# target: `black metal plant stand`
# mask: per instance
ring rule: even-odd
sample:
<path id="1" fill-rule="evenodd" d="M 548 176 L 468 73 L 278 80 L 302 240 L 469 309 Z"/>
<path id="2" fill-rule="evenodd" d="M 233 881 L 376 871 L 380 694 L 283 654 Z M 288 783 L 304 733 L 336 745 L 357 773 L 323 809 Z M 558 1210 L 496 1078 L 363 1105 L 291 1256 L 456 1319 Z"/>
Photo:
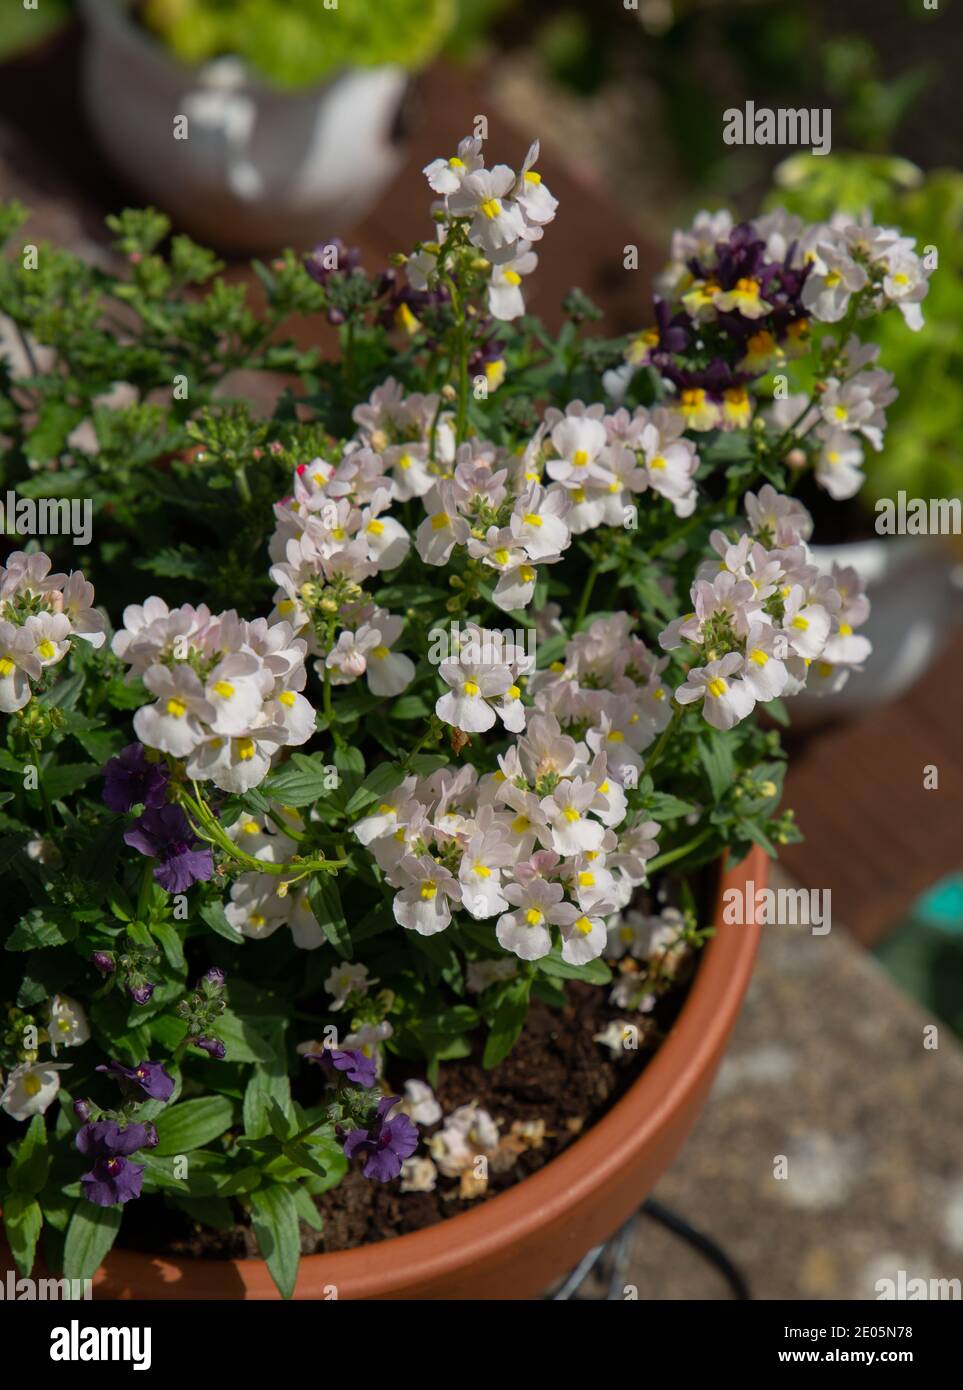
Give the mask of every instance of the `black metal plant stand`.
<path id="1" fill-rule="evenodd" d="M 692 1226 L 673 1210 L 650 1197 L 619 1231 L 607 1241 L 589 1251 L 550 1297 L 554 1301 L 568 1301 L 574 1298 L 597 1266 L 602 1265 L 607 1279 L 606 1301 L 623 1301 L 630 1248 L 640 1215 L 647 1216 L 687 1243 L 723 1275 L 734 1299 L 747 1301 L 752 1297 L 747 1280 L 716 1242 Z"/>

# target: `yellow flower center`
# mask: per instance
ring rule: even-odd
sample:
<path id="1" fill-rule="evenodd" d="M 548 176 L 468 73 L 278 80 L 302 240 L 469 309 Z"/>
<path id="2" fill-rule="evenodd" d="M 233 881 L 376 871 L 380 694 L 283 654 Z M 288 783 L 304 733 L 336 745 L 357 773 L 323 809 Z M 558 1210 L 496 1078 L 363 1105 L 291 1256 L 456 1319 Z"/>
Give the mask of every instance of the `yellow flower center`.
<path id="1" fill-rule="evenodd" d="M 538 528 L 542 527 L 542 519 L 538 514 L 532 513 L 524 514 L 524 522 L 529 525 Z"/>
<path id="2" fill-rule="evenodd" d="M 525 915 L 527 923 L 531 926 L 536 926 L 542 923 L 544 919 L 542 912 L 535 908 L 529 908 Z"/>
<path id="3" fill-rule="evenodd" d="M 437 893 L 437 885 L 434 881 L 428 880 L 421 884 L 420 894 L 423 900 L 433 900 Z"/>
<path id="4" fill-rule="evenodd" d="M 765 666 L 769 659 L 768 654 L 760 649 L 754 649 L 750 654 L 750 660 L 761 667 Z"/>
<path id="5" fill-rule="evenodd" d="M 582 449 L 577 449 L 573 455 L 572 462 L 575 467 L 582 468 L 586 467 L 589 462 L 589 456 L 586 450 Z"/>
<path id="6" fill-rule="evenodd" d="M 384 532 L 385 528 L 384 523 L 377 519 L 373 519 L 368 524 L 366 529 L 368 533 L 379 537 Z"/>
<path id="7" fill-rule="evenodd" d="M 235 688 L 230 682 L 223 680 L 219 680 L 213 686 L 213 692 L 224 699 L 230 699 L 235 693 Z"/>
<path id="8" fill-rule="evenodd" d="M 166 701 L 166 710 L 167 714 L 175 718 L 181 718 L 187 713 L 187 706 L 181 701 L 172 697 Z"/>
<path id="9" fill-rule="evenodd" d="M 589 918 L 583 915 L 575 922 L 575 927 L 581 934 L 586 935 L 590 934 L 592 930 L 592 924 Z"/>
<path id="10" fill-rule="evenodd" d="M 469 679 L 463 683 L 463 693 L 470 698 L 478 696 L 480 688 L 474 680 Z"/>
<path id="11" fill-rule="evenodd" d="M 284 707 L 289 708 L 294 707 L 296 700 L 296 696 L 295 692 L 289 691 L 282 691 L 278 696 L 278 700 Z"/>
<path id="12" fill-rule="evenodd" d="M 486 200 L 480 205 L 480 209 L 485 216 L 490 220 L 495 219 L 502 211 L 500 201 L 496 198 L 491 198 Z"/>
<path id="13" fill-rule="evenodd" d="M 728 688 L 726 681 L 720 677 L 716 677 L 707 685 L 708 693 L 713 697 L 718 698 L 725 694 Z"/>
<path id="14" fill-rule="evenodd" d="M 244 738 L 237 741 L 237 752 L 240 759 L 247 762 L 253 758 L 255 750 L 255 745 L 252 739 L 248 738 Z"/>
<path id="15" fill-rule="evenodd" d="M 435 513 L 431 518 L 431 526 L 433 530 L 440 530 L 448 527 L 450 523 L 450 519 L 447 513 L 443 512 Z"/>
<path id="16" fill-rule="evenodd" d="M 566 820 L 571 823 L 574 823 L 580 820 L 580 814 L 573 806 L 564 807 L 563 815 Z"/>
<path id="17" fill-rule="evenodd" d="M 38 655 L 44 660 L 51 660 L 56 654 L 56 649 L 53 643 L 47 638 L 40 642 L 36 648 Z"/>

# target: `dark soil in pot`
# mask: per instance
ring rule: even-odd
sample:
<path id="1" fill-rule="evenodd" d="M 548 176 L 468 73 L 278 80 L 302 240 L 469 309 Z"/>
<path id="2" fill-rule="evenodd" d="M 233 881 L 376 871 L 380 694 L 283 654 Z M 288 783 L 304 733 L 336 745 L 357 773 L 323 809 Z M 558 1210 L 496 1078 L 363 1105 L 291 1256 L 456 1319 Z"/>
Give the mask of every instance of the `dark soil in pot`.
<path id="1" fill-rule="evenodd" d="M 402 1192 L 400 1179 L 384 1184 L 367 1180 L 353 1167 L 337 1187 L 315 1199 L 325 1225 L 319 1233 L 301 1222 L 303 1254 L 344 1250 L 423 1228 L 466 1210 L 524 1179 L 555 1157 L 614 1104 L 636 1078 L 683 1006 L 691 977 L 663 994 L 651 1015 L 633 1015 L 608 1003 L 609 990 L 570 981 L 566 986 L 568 1004 L 561 1010 L 537 1001 L 531 1008 L 524 1032 L 507 1058 L 490 1072 L 481 1067 L 481 1043 L 471 1057 L 443 1063 L 435 1094 L 446 1117 L 457 1107 L 475 1101 L 499 1123 L 502 1136 L 510 1134 L 514 1123 L 543 1122 L 545 1136 L 537 1146 L 524 1147 L 509 1168 L 490 1172 L 486 1191 L 467 1200 L 459 1195 L 459 1179 L 439 1176 L 434 1192 Z M 216 1259 L 257 1257 L 255 1237 L 242 1215 L 234 1229 L 221 1233 L 202 1226 L 154 1196 L 130 1205 L 117 1245 L 162 1254 Z M 593 1037 L 619 1018 L 640 1025 L 639 1046 L 616 1057 Z M 399 1088 L 408 1075 L 423 1075 L 414 1068 L 404 1070 L 389 1056 L 387 1073 Z M 421 1128 L 428 1137 L 442 1125 Z"/>

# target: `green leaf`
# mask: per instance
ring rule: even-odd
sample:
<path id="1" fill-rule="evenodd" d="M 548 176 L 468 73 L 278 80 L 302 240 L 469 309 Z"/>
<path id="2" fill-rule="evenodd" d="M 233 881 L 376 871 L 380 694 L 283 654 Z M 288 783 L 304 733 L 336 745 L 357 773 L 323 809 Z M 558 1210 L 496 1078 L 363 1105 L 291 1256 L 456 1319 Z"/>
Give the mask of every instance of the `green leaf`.
<path id="1" fill-rule="evenodd" d="M 735 778 L 735 768 L 732 754 L 728 740 L 717 730 L 702 736 L 699 741 L 699 756 L 707 775 L 715 803 L 721 801 L 731 786 Z"/>
<path id="2" fill-rule="evenodd" d="M 396 762 L 383 762 L 373 769 L 347 802 L 346 813 L 348 817 L 356 817 L 361 810 L 375 800 L 382 799 L 399 785 L 404 777 L 404 771 Z"/>
<path id="3" fill-rule="evenodd" d="M 509 1052 L 519 1037 L 528 1013 L 531 984 L 531 976 L 522 976 L 507 983 L 494 1017 L 484 1048 L 483 1065 L 487 1071 L 499 1064 Z"/>
<path id="4" fill-rule="evenodd" d="M 43 1224 L 43 1217 L 41 1207 L 32 1194 L 15 1191 L 6 1195 L 3 1204 L 3 1217 L 5 1230 L 10 1249 L 20 1274 L 26 1277 L 30 1275 L 34 1262 L 36 1246 Z"/>
<path id="5" fill-rule="evenodd" d="M 321 873 L 315 875 L 309 884 L 308 897 L 311 908 L 326 938 L 343 960 L 351 960 L 352 944 L 336 880 L 333 875 Z"/>
<path id="6" fill-rule="evenodd" d="M 153 1152 L 160 1157 L 188 1152 L 201 1147 L 226 1131 L 232 1123 L 234 1115 L 234 1103 L 227 1097 L 212 1095 L 180 1102 L 162 1112 L 155 1121 L 159 1141 Z"/>
<path id="7" fill-rule="evenodd" d="M 97 1206 L 85 1200 L 81 1200 L 75 1210 L 67 1230 L 64 1253 L 64 1276 L 69 1279 L 91 1279 L 113 1245 L 121 1224 L 123 1208 L 119 1205 L 105 1207 Z"/>
<path id="8" fill-rule="evenodd" d="M 311 805 L 327 797 L 334 789 L 329 765 L 323 764 L 319 755 L 311 756 L 295 752 L 289 761 L 278 771 L 270 775 L 262 785 L 262 790 L 283 805 L 298 808 Z"/>
<path id="9" fill-rule="evenodd" d="M 292 1193 L 299 1218 L 313 1229 L 319 1231 L 323 1229 L 323 1220 L 311 1196 L 305 1188 L 299 1184 L 291 1187 Z"/>
<path id="10" fill-rule="evenodd" d="M 212 901 L 202 905 L 199 914 L 204 922 L 218 934 L 235 944 L 243 943 L 244 939 L 243 934 L 235 930 L 226 917 L 224 910 L 223 903 L 219 901 Z"/>
<path id="11" fill-rule="evenodd" d="M 536 967 L 545 975 L 553 978 L 578 980 L 596 985 L 605 985 L 611 980 L 612 972 L 600 957 L 583 965 L 574 965 L 563 960 L 560 955 L 551 954 L 536 961 Z"/>
<path id="12" fill-rule="evenodd" d="M 40 776 L 44 789 L 51 800 L 56 801 L 70 794 L 86 784 L 93 777 L 101 772 L 100 765 L 93 763 L 86 764 L 65 764 L 48 767 L 42 770 Z"/>
<path id="13" fill-rule="evenodd" d="M 424 699 L 416 695 L 408 695 L 396 700 L 391 708 L 391 715 L 394 719 L 402 721 L 411 721 L 419 719 L 427 719 L 431 713 L 431 707 Z"/>
<path id="14" fill-rule="evenodd" d="M 274 1052 L 270 1060 L 257 1065 L 246 1087 L 243 1100 L 243 1119 L 245 1136 L 256 1139 L 264 1137 L 271 1129 L 269 1116 L 271 1105 L 279 1109 L 286 1119 L 293 1116 L 289 1080 L 283 1046 L 283 1031 L 277 1028 L 270 1040 L 274 1047 Z"/>
<path id="15" fill-rule="evenodd" d="M 38 1114 L 33 1116 L 27 1131 L 16 1146 L 14 1158 L 8 1174 L 8 1181 L 13 1192 L 34 1197 L 45 1186 L 50 1163 L 45 1123 L 42 1115 Z"/>
<path id="16" fill-rule="evenodd" d="M 267 1264 L 270 1273 L 283 1298 L 288 1299 L 294 1294 L 300 1255 L 300 1239 L 297 1204 L 290 1191 L 284 1186 L 275 1184 L 258 1189 L 251 1194 L 252 1224 L 261 1253 Z"/>
<path id="17" fill-rule="evenodd" d="M 186 964 L 180 937 L 177 931 L 171 923 L 164 921 L 152 923 L 151 931 L 160 943 L 169 964 L 175 970 L 183 970 Z"/>
<path id="18" fill-rule="evenodd" d="M 275 1051 L 270 1044 L 250 1022 L 228 1009 L 219 1017 L 217 1025 L 218 1036 L 225 1044 L 227 1051 L 227 1059 L 231 1062 L 263 1062 L 272 1060 Z"/>
<path id="19" fill-rule="evenodd" d="M 192 1181 L 192 1186 L 182 1179 L 173 1177 L 173 1157 L 158 1157 L 155 1151 L 141 1151 L 136 1159 L 145 1166 L 145 1182 L 149 1182 L 162 1191 L 170 1191 L 186 1196 L 191 1194 L 196 1181 Z"/>
<path id="20" fill-rule="evenodd" d="M 697 809 L 694 805 L 670 794 L 654 792 L 645 798 L 645 810 L 652 818 L 661 823 L 682 817 L 693 813 Z"/>
<path id="21" fill-rule="evenodd" d="M 6 941 L 5 949 L 9 951 L 32 951 L 65 944 L 77 935 L 78 923 L 67 909 L 48 907 L 44 908 L 33 908 L 22 917 Z"/>
<path id="22" fill-rule="evenodd" d="M 293 1115 L 286 1111 L 270 1096 L 267 1101 L 267 1118 L 272 1133 L 277 1140 L 282 1141 L 287 1140 L 294 1130 Z"/>
<path id="23" fill-rule="evenodd" d="M 85 412 L 79 407 L 71 405 L 62 399 L 50 397 L 41 405 L 36 423 L 24 441 L 24 453 L 29 459 L 44 462 L 57 458 L 65 447 L 67 438 L 83 418 Z"/>

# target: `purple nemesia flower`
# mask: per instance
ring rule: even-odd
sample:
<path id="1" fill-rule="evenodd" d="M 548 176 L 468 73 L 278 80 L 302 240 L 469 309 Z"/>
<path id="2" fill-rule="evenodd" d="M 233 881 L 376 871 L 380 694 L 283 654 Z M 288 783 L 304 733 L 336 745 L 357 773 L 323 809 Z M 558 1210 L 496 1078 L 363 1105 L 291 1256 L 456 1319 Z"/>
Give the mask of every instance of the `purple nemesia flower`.
<path id="1" fill-rule="evenodd" d="M 400 1174 L 403 1160 L 409 1157 L 416 1149 L 419 1139 L 417 1127 L 407 1115 L 401 1114 L 391 1119 L 387 1118 L 390 1112 L 399 1103 L 400 1097 L 386 1096 L 379 1102 L 375 1116 L 367 1129 L 352 1130 L 346 1136 L 343 1143 L 344 1154 L 350 1159 L 358 1154 L 368 1155 L 362 1172 L 366 1178 L 384 1182 L 392 1180 Z"/>
<path id="2" fill-rule="evenodd" d="M 374 1060 L 361 1051 L 344 1051 L 325 1048 L 321 1053 L 307 1053 L 307 1060 L 321 1065 L 329 1072 L 334 1071 L 344 1074 L 349 1080 L 362 1087 L 369 1088 L 375 1084 L 376 1072 Z"/>
<path id="3" fill-rule="evenodd" d="M 122 1156 L 99 1157 L 94 1164 L 92 1171 L 82 1176 L 80 1180 L 84 1195 L 92 1203 L 99 1206 L 111 1206 L 123 1203 L 140 1196 L 144 1166 L 133 1163 Z"/>
<path id="4" fill-rule="evenodd" d="M 167 1073 L 162 1064 L 146 1060 L 141 1062 L 134 1068 L 129 1068 L 116 1061 L 112 1061 L 105 1065 L 98 1066 L 95 1070 L 107 1073 L 123 1084 L 125 1082 L 132 1084 L 150 1098 L 165 1101 L 169 1100 L 174 1088 L 174 1081 Z"/>
<path id="5" fill-rule="evenodd" d="M 112 956 L 106 952 L 95 950 L 88 958 L 89 963 L 99 970 L 105 976 L 113 973 L 116 968 L 115 962 Z"/>
<path id="6" fill-rule="evenodd" d="M 125 843 L 143 854 L 163 861 L 154 871 L 154 879 L 170 893 L 184 892 L 197 881 L 210 879 L 213 873 L 213 858 L 210 848 L 198 850 L 191 848 L 197 841 L 182 809 L 169 803 L 159 809 L 147 809 L 124 834 Z"/>
<path id="7" fill-rule="evenodd" d="M 226 1048 L 223 1042 L 218 1039 L 203 1036 L 190 1039 L 193 1045 L 206 1052 L 213 1058 L 217 1060 L 223 1060 L 226 1055 Z"/>
<path id="8" fill-rule="evenodd" d="M 148 1129 L 144 1124 L 132 1123 L 123 1128 L 110 1119 L 86 1124 L 76 1133 L 75 1142 L 77 1149 L 86 1156 L 96 1158 L 129 1155 L 148 1145 Z"/>
<path id="9" fill-rule="evenodd" d="M 145 982 L 144 984 L 136 987 L 127 986 L 128 993 L 133 1002 L 141 1006 L 145 1005 L 150 1001 L 156 986 L 150 982 Z"/>
<path id="10" fill-rule="evenodd" d="M 202 978 L 202 980 L 214 986 L 219 988 L 224 986 L 226 982 L 226 973 L 220 967 L 211 967 Z"/>
<path id="11" fill-rule="evenodd" d="M 156 1148 L 159 1142 L 159 1135 L 154 1124 L 149 1122 L 145 1125 L 146 1137 L 144 1147 L 148 1149 Z"/>
<path id="12" fill-rule="evenodd" d="M 73 1100 L 73 1107 L 74 1113 L 83 1121 L 87 1121 L 92 1113 L 92 1108 L 90 1103 L 87 1099 L 81 1098 Z"/>
<path id="13" fill-rule="evenodd" d="M 317 245 L 311 253 L 304 258 L 304 266 L 309 276 L 324 287 L 333 276 L 350 274 L 361 262 L 361 253 L 359 249 L 347 247 L 341 238 L 336 236 L 331 238 L 328 242 Z"/>
<path id="14" fill-rule="evenodd" d="M 125 747 L 119 754 L 108 761 L 103 769 L 105 784 L 101 798 L 111 810 L 121 814 L 128 812 L 134 804 L 142 803 L 149 808 L 158 808 L 164 805 L 169 777 L 166 769 L 161 763 L 149 761 L 144 746 L 138 742 Z"/>

